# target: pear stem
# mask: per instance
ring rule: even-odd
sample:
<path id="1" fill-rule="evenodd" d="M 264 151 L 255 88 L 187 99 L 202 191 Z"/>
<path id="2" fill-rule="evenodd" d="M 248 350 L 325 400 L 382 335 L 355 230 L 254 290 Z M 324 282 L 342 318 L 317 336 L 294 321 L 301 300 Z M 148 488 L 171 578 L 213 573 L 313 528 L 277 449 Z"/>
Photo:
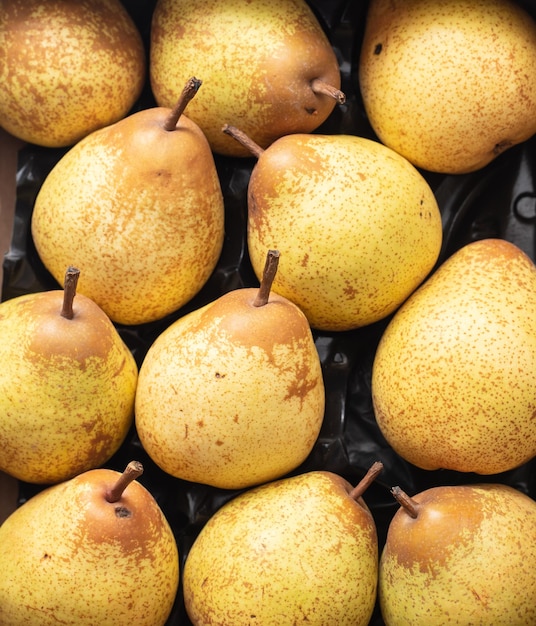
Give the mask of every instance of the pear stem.
<path id="1" fill-rule="evenodd" d="M 245 133 L 239 129 L 230 125 L 226 124 L 222 127 L 222 131 L 236 140 L 243 146 L 251 152 L 254 157 L 259 158 L 264 151 L 264 149 L 255 142 Z"/>
<path id="2" fill-rule="evenodd" d="M 143 473 L 143 465 L 138 461 L 131 461 L 127 466 L 124 471 L 119 477 L 115 485 L 108 490 L 105 496 L 107 501 L 111 503 L 118 502 L 127 486 L 131 483 Z"/>
<path id="3" fill-rule="evenodd" d="M 356 500 L 363 495 L 370 485 L 374 482 L 378 475 L 382 472 L 383 468 L 383 463 L 376 461 L 369 469 L 365 475 L 361 480 L 350 492 L 350 497 Z"/>
<path id="4" fill-rule="evenodd" d="M 77 285 L 80 273 L 80 270 L 72 266 L 69 266 L 66 271 L 64 282 L 63 299 L 61 314 L 61 316 L 69 320 L 73 319 L 74 314 L 73 309 L 73 303 L 76 293 Z"/>
<path id="5" fill-rule="evenodd" d="M 202 83 L 202 81 L 192 76 L 186 83 L 180 96 L 175 106 L 171 111 L 164 124 L 164 130 L 168 131 L 172 131 L 176 130 L 176 126 L 181 116 L 189 103 L 196 94 Z"/>
<path id="6" fill-rule="evenodd" d="M 269 250 L 267 256 L 262 278 L 258 292 L 252 306 L 258 307 L 265 306 L 268 302 L 270 293 L 277 271 L 280 255 L 279 251 L 275 250 Z"/>
<path id="7" fill-rule="evenodd" d="M 346 96 L 341 90 L 336 88 L 322 80 L 316 77 L 311 83 L 311 87 L 314 93 L 320 95 L 326 95 L 335 99 L 338 104 L 344 104 L 346 101 Z"/>
<path id="8" fill-rule="evenodd" d="M 418 517 L 418 510 L 417 503 L 409 496 L 398 486 L 396 486 L 391 489 L 391 493 L 397 501 L 406 511 L 414 520 Z"/>

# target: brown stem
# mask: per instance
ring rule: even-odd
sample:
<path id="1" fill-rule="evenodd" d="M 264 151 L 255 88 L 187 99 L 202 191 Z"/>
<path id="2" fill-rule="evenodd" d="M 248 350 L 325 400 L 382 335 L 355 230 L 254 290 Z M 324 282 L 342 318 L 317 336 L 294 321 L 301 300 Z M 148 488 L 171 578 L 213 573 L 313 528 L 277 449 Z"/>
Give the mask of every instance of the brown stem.
<path id="1" fill-rule="evenodd" d="M 265 150 L 255 142 L 241 130 L 231 125 L 226 124 L 222 127 L 222 131 L 236 140 L 243 146 L 251 152 L 254 157 L 258 158 Z"/>
<path id="2" fill-rule="evenodd" d="M 274 279 L 276 275 L 279 261 L 280 253 L 276 250 L 269 250 L 267 256 L 260 286 L 252 306 L 260 307 L 267 304 Z"/>
<path id="3" fill-rule="evenodd" d="M 119 477 L 115 485 L 108 490 L 105 497 L 108 502 L 113 503 L 118 502 L 127 486 L 143 473 L 143 465 L 138 461 L 131 461 L 127 466 L 124 471 Z"/>
<path id="4" fill-rule="evenodd" d="M 73 309 L 73 303 L 76 293 L 77 285 L 80 273 L 80 270 L 72 266 L 69 266 L 66 271 L 64 282 L 63 299 L 61 314 L 61 316 L 69 320 L 73 319 L 74 314 Z"/>
<path id="5" fill-rule="evenodd" d="M 187 82 L 175 106 L 171 111 L 164 124 L 164 129 L 167 131 L 171 131 L 175 130 L 180 117 L 188 104 L 196 94 L 202 83 L 202 81 L 192 76 Z"/>
<path id="6" fill-rule="evenodd" d="M 409 496 L 398 486 L 396 486 L 391 489 L 391 493 L 397 501 L 406 511 L 414 520 L 418 517 L 418 510 L 417 503 Z"/>
<path id="7" fill-rule="evenodd" d="M 346 101 L 346 97 L 344 93 L 339 89 L 338 89 L 318 78 L 315 78 L 311 83 L 311 87 L 314 93 L 320 95 L 326 95 L 335 99 L 338 104 L 344 104 Z"/>
<path id="8" fill-rule="evenodd" d="M 363 495 L 368 488 L 382 471 L 383 469 L 383 465 L 380 461 L 376 461 L 369 469 L 365 475 L 361 480 L 349 493 L 350 497 L 356 500 Z"/>

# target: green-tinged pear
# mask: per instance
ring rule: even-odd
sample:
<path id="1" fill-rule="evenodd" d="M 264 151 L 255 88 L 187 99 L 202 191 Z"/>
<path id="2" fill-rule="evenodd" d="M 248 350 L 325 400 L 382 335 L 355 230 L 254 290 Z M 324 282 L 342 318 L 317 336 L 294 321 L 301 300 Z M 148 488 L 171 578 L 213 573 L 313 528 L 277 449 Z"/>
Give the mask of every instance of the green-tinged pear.
<path id="1" fill-rule="evenodd" d="M 6 365 L 0 371 L 0 470 L 24 481 L 44 484 L 58 482 L 103 464 L 119 449 L 132 424 L 138 369 L 134 357 L 105 313 L 92 300 L 76 292 L 79 269 L 71 267 L 65 273 L 65 289 L 23 295 L 0 303 L 0 361 Z"/>

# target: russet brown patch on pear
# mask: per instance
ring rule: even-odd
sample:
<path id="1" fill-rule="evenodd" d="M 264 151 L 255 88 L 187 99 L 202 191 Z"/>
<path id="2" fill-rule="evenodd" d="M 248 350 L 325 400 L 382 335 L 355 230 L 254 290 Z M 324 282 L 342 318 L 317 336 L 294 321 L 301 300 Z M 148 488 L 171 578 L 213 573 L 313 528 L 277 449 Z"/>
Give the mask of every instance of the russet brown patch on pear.
<path id="1" fill-rule="evenodd" d="M 418 516 L 415 520 L 402 508 L 398 510 L 393 521 L 393 532 L 397 533 L 396 546 L 388 541 L 386 545 L 385 558 L 389 558 L 392 550 L 396 550 L 397 561 L 407 569 L 418 567 L 421 572 L 434 576 L 436 571 L 440 571 L 446 567 L 453 553 L 463 545 L 470 546 L 485 514 L 482 505 L 482 500 L 469 488 L 462 494 L 458 489 L 450 490 L 442 486 L 441 496 L 436 498 L 436 490 L 432 489 L 413 496 L 412 499 L 416 504 Z"/>
<path id="2" fill-rule="evenodd" d="M 24 315 L 37 320 L 32 337 L 27 346 L 26 357 L 37 365 L 41 363 L 45 369 L 50 367 L 50 359 L 65 359 L 77 361 L 82 370 L 86 368 L 88 359 L 105 362 L 117 340 L 114 328 L 109 320 L 96 304 L 78 293 L 73 304 L 74 317 L 71 321 L 61 316 L 61 308 L 64 292 L 56 291 L 36 295 L 25 307 Z M 126 364 L 123 358 L 121 369 Z"/>

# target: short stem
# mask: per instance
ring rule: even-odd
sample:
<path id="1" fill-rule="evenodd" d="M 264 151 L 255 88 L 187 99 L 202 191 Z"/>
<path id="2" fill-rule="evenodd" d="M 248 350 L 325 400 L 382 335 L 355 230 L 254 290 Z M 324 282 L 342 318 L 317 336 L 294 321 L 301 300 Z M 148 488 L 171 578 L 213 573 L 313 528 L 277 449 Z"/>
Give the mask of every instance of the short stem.
<path id="1" fill-rule="evenodd" d="M 176 129 L 176 126 L 181 116 L 189 103 L 196 94 L 202 83 L 202 81 L 192 76 L 187 82 L 182 92 L 176 105 L 171 111 L 164 124 L 164 129 L 167 131 L 172 131 Z"/>
<path id="2" fill-rule="evenodd" d="M 222 131 L 230 136 L 239 142 L 243 146 L 251 152 L 254 157 L 258 158 L 265 150 L 255 142 L 241 130 L 231 125 L 226 124 L 222 127 Z"/>
<path id="3" fill-rule="evenodd" d="M 378 475 L 382 472 L 383 468 L 383 463 L 376 461 L 369 469 L 365 475 L 361 480 L 350 492 L 350 497 L 356 500 L 363 495 L 370 485 L 374 482 Z"/>
<path id="4" fill-rule="evenodd" d="M 69 320 L 73 319 L 74 314 L 73 309 L 73 303 L 76 293 L 77 285 L 80 273 L 80 270 L 72 266 L 69 266 L 65 275 L 63 295 L 63 301 L 61 313 L 61 316 Z"/>
<path id="5" fill-rule="evenodd" d="M 130 483 L 131 483 L 143 473 L 143 465 L 137 461 L 131 461 L 120 476 L 114 486 L 108 490 L 105 497 L 108 502 L 113 503 L 118 502 L 122 496 L 123 493 Z"/>
<path id="6" fill-rule="evenodd" d="M 259 307 L 266 305 L 268 301 L 274 279 L 276 275 L 279 261 L 280 253 L 276 250 L 269 250 L 267 256 L 262 278 L 258 292 L 252 306 Z"/>
<path id="7" fill-rule="evenodd" d="M 314 93 L 321 95 L 326 95 L 335 99 L 338 104 L 344 104 L 346 101 L 346 96 L 341 90 L 336 88 L 320 79 L 316 78 L 311 83 L 311 87 Z"/>
<path id="8" fill-rule="evenodd" d="M 417 503 L 409 496 L 398 486 L 396 486 L 391 489 L 391 493 L 397 501 L 406 511 L 414 520 L 418 517 L 418 512 Z"/>

